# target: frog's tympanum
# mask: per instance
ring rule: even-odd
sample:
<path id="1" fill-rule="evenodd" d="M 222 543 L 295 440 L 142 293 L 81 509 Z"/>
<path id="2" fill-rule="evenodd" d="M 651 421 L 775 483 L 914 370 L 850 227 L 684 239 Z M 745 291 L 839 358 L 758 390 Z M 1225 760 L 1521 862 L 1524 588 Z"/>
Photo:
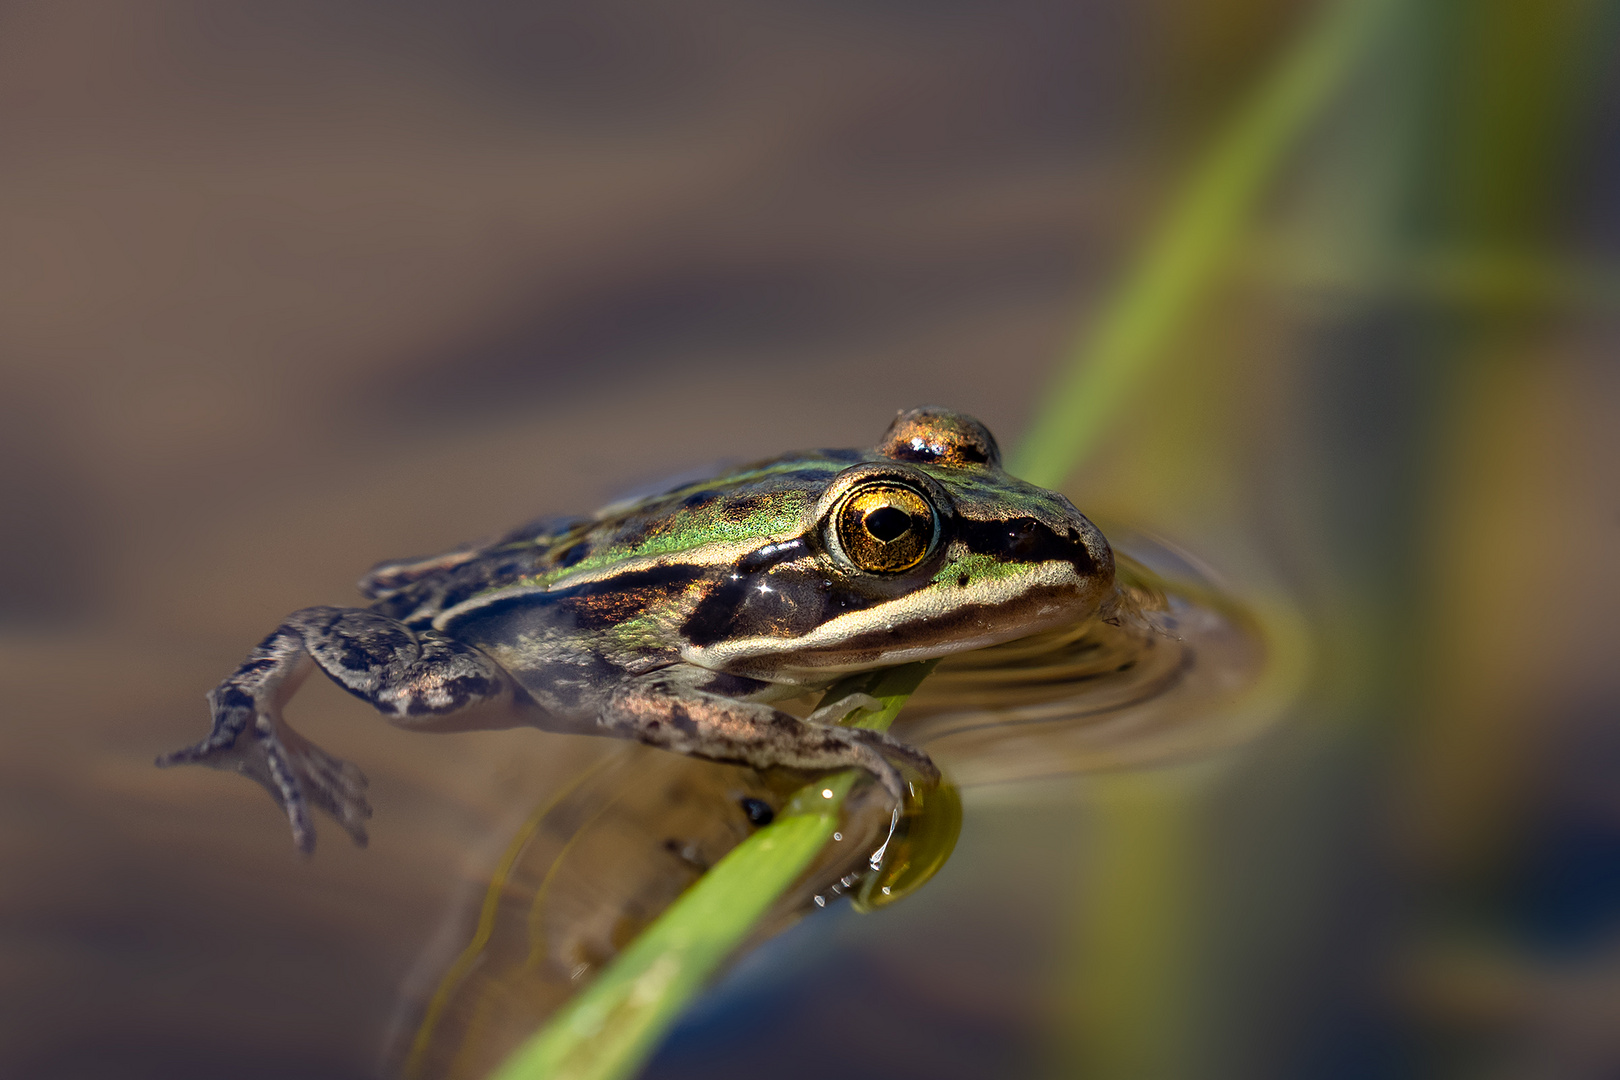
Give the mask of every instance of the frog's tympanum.
<path id="1" fill-rule="evenodd" d="M 214 728 L 201 743 L 159 759 L 158 765 L 197 763 L 243 772 L 265 786 L 286 812 L 298 847 L 312 850 L 311 804 L 333 815 L 361 843 L 369 810 L 362 773 L 299 736 L 282 718 L 282 708 L 304 678 L 316 668 L 400 726 L 430 732 L 530 725 L 549 730 L 612 735 L 703 758 L 764 768 L 864 768 L 899 800 L 908 774 L 927 783 L 939 776 L 928 755 L 886 735 L 833 723 L 873 701 L 859 695 L 825 706 L 804 720 L 769 704 L 830 685 L 846 674 L 976 649 L 1085 619 L 1114 593 L 1114 559 L 1104 536 L 1065 498 L 1007 475 L 990 431 L 970 417 L 930 407 L 901 413 L 874 450 L 812 450 L 758 463 L 576 520 L 538 523 L 439 556 L 382 564 L 360 581 L 370 607 L 311 607 L 289 615 L 209 697 Z"/>

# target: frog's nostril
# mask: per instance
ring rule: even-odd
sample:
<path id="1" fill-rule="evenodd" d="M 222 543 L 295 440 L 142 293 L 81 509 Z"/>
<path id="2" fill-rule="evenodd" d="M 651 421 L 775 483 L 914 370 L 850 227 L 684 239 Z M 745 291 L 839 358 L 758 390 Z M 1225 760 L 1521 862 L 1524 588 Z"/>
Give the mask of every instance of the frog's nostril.
<path id="1" fill-rule="evenodd" d="M 882 506 L 872 511 L 865 516 L 863 523 L 867 532 L 880 542 L 889 543 L 905 535 L 912 525 L 912 517 L 905 510 L 892 506 Z"/>

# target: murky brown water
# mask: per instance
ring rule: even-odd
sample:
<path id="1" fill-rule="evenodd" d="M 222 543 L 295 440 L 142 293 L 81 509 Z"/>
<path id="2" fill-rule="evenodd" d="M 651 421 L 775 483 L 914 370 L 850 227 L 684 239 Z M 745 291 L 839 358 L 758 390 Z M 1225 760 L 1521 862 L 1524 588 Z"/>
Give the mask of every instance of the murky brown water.
<path id="1" fill-rule="evenodd" d="M 1071 304 L 1101 234 L 1097 192 L 1117 189 L 1108 159 L 1084 153 L 1070 139 L 1098 84 L 1132 85 L 1117 63 L 1076 67 L 1074 46 L 1040 44 L 1079 14 L 1052 6 L 1040 25 L 925 24 L 902 12 L 834 15 L 784 7 L 771 16 L 722 4 L 677 15 L 636 6 L 419 8 L 409 15 L 360 6 L 39 5 L 10 9 L 0 36 L 0 438 L 6 469 L 0 672 L 10 724 L 0 759 L 0 1073 L 34 1076 L 369 1076 L 380 1054 L 400 985 L 472 870 L 549 789 L 602 751 L 585 740 L 493 732 L 472 738 L 404 736 L 329 687 L 311 685 L 294 707 L 297 724 L 372 778 L 377 813 L 371 848 L 352 851 L 334 829 L 311 862 L 291 851 L 284 823 L 239 779 L 197 770 L 157 773 L 153 754 L 194 739 L 206 727 L 202 696 L 286 610 L 353 596 L 351 581 L 374 561 L 468 539 L 541 512 L 589 509 L 626 488 L 720 459 L 871 441 L 896 408 L 936 400 L 971 408 L 1009 435 L 1070 324 Z M 1104 41 L 1070 33 L 1096 61 L 1109 60 Z"/>
<path id="2" fill-rule="evenodd" d="M 1120 600 L 1107 616 L 943 660 L 908 704 L 894 732 L 932 754 L 951 782 L 891 820 L 888 803 L 871 785 L 860 785 L 827 849 L 774 906 L 750 941 L 753 948 L 807 914 L 853 896 L 863 914 L 907 899 L 946 864 L 963 822 L 958 784 L 975 800 L 993 784 L 1016 791 L 1043 780 L 1068 782 L 1101 769 L 1203 759 L 1253 738 L 1291 706 L 1299 678 L 1288 679 L 1286 631 L 1217 589 L 1177 553 L 1142 537 L 1115 551 Z M 765 774 L 628 746 L 604 751 L 598 764 L 545 796 L 487 872 L 487 887 L 466 889 L 402 996 L 390 1061 L 411 1080 L 480 1080 L 605 966 L 686 889 L 753 831 L 741 803 L 747 799 L 775 813 L 813 776 L 786 770 Z"/>
<path id="3" fill-rule="evenodd" d="M 328 828 L 314 860 L 300 860 L 263 792 L 223 773 L 152 770 L 151 759 L 206 730 L 204 694 L 288 610 L 351 598 L 354 577 L 381 558 L 442 549 L 543 512 L 577 512 L 682 469 L 812 445 L 867 445 L 897 408 L 933 401 L 975 412 L 1011 444 L 1076 321 L 1095 305 L 1208 122 L 1292 24 L 1293 4 L 1020 4 L 988 11 L 821 5 L 245 5 L 144 2 L 10 5 L 0 21 L 0 687 L 0 1075 L 36 1077 L 370 1077 L 421 953 L 534 805 L 608 751 L 592 741 L 523 731 L 428 737 L 395 731 L 331 686 L 311 682 L 291 710 L 300 729 L 369 773 L 377 817 L 364 852 Z M 1284 582 L 1326 656 L 1309 686 L 1320 709 L 1210 777 L 1176 774 L 1170 787 L 1196 790 L 1197 840 L 1171 843 L 1148 795 L 1028 781 L 970 795 L 961 849 L 937 882 L 889 914 L 811 920 L 734 975 L 655 1065 L 658 1075 L 742 1075 L 782 1049 L 782 1076 L 832 1063 L 873 1075 L 1026 1075 L 1051 1064 L 1074 1015 L 1234 1075 L 1325 1075 L 1318 1065 L 1408 1030 L 1505 1032 L 1535 1061 L 1615 1062 L 1611 1025 L 1566 1023 L 1545 989 L 1603 983 L 1612 889 L 1555 885 L 1611 863 L 1616 512 L 1613 309 L 1473 306 L 1465 291 L 1383 302 L 1385 282 L 1289 289 L 1245 276 L 1221 296 L 1072 493 L 1082 508 L 1169 534 L 1215 564 L 1247 601 Z M 1480 910 L 1505 911 L 1490 969 L 1524 994 L 1479 1004 L 1472 975 L 1442 961 L 1385 995 L 1433 931 Z M 1583 163 L 1556 200 L 1596 260 L 1616 250 L 1613 123 L 1594 109 Z M 1535 933 L 1578 925 L 1571 969 L 1545 964 Z M 1079 972 L 1083 945 L 1131 976 L 1100 996 Z M 1151 935 L 1164 895 L 1186 902 L 1180 939 Z M 1114 1022 L 1112 1001 L 1165 1004 Z"/>

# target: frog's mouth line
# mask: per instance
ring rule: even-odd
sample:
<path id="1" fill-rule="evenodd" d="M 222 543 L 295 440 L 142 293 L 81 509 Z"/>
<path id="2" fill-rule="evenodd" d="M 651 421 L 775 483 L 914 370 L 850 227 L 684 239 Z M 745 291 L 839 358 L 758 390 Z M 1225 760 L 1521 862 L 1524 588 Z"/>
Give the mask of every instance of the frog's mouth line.
<path id="1" fill-rule="evenodd" d="M 878 664 L 900 664 L 984 647 L 1085 618 L 1095 611 L 1112 585 L 1111 579 L 1079 574 L 1068 559 L 1032 564 L 1016 578 L 981 579 L 964 587 L 935 584 L 855 612 L 837 616 L 796 637 L 760 635 L 721 641 L 707 646 L 687 645 L 681 650 L 684 661 L 710 669 L 747 673 L 769 672 L 775 679 L 791 678 L 793 671 L 803 672 L 807 681 Z"/>

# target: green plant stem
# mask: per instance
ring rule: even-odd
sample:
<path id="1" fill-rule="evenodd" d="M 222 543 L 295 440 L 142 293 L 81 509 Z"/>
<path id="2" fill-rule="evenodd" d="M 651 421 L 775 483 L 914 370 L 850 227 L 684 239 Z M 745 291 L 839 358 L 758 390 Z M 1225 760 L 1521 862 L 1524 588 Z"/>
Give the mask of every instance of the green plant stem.
<path id="1" fill-rule="evenodd" d="M 1051 392 L 1041 396 L 1042 404 L 1008 468 L 1014 474 L 1044 487 L 1058 487 L 1099 440 L 1107 419 L 1118 414 L 1127 395 L 1142 384 L 1174 333 L 1184 326 L 1196 300 L 1206 292 L 1266 184 L 1304 127 L 1346 78 L 1394 0 L 1341 0 L 1326 7 L 1218 136 L 1192 172 L 1115 293 L 1071 351 Z"/>
<path id="2" fill-rule="evenodd" d="M 686 1002 L 703 987 L 775 901 L 799 877 L 828 842 L 838 824 L 842 802 L 860 774 L 847 770 L 797 791 L 777 818 L 723 858 L 652 924 L 589 985 L 503 1063 L 490 1080 L 615 1080 L 632 1074 L 647 1060 Z M 825 700 L 833 701 L 859 691 L 879 699 L 882 708 L 857 714 L 852 725 L 885 731 L 935 662 L 929 661 L 852 677 L 829 689 Z"/>
<path id="3" fill-rule="evenodd" d="M 1011 465 L 1012 472 L 1042 486 L 1057 487 L 1096 443 L 1104 424 L 1145 376 L 1212 280 L 1225 253 L 1286 150 L 1347 74 L 1392 0 L 1341 0 L 1329 6 L 1217 138 L 1091 330 L 1072 351 Z M 799 792 L 777 820 L 729 853 L 644 932 L 593 982 L 493 1073 L 491 1080 L 622 1080 L 641 1066 L 684 1007 L 750 932 L 757 921 L 805 869 L 836 828 L 839 806 L 856 777 L 846 772 Z M 829 690 L 828 700 L 860 688 L 880 698 L 884 708 L 859 720 L 860 725 L 885 730 L 932 664 L 920 664 L 858 677 Z"/>

